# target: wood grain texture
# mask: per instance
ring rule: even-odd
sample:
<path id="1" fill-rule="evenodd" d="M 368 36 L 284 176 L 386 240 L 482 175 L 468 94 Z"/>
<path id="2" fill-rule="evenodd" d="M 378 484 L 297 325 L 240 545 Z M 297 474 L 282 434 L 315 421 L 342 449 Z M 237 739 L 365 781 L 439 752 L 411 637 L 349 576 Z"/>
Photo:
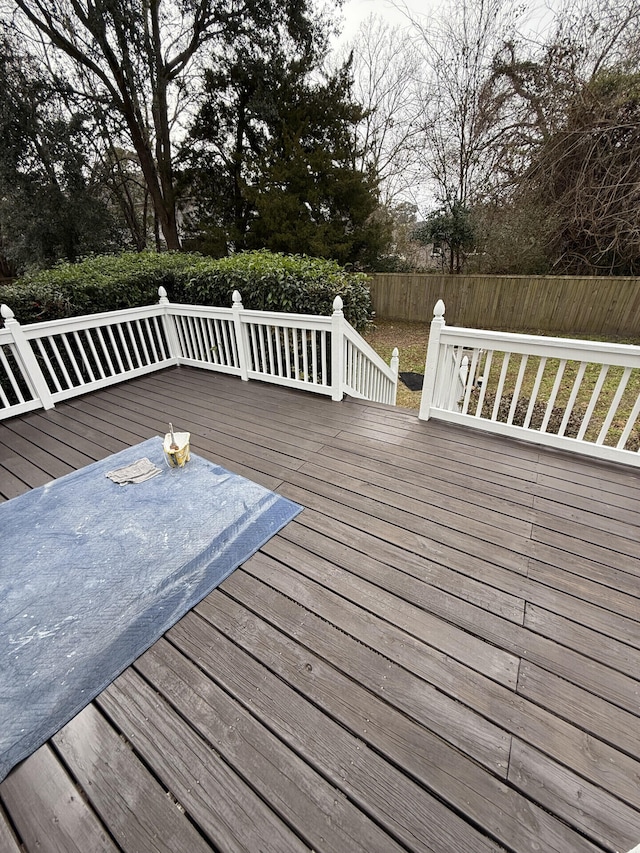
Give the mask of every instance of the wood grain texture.
<path id="1" fill-rule="evenodd" d="M 20 848 L 14 832 L 9 822 L 7 815 L 1 805 L 0 808 L 0 849 L 5 853 L 20 853 Z"/>
<path id="2" fill-rule="evenodd" d="M 585 781 L 565 767 L 550 760 L 541 753 L 516 740 L 513 744 L 509 778 L 522 790 L 528 793 L 545 808 L 550 808 L 580 828 L 590 838 L 612 852 L 628 850 L 638 837 L 637 812 L 610 795 L 600 787 Z M 611 830 L 611 814 L 615 814 L 615 831 Z"/>
<path id="3" fill-rule="evenodd" d="M 173 368 L 0 423 L 0 497 L 5 500 L 164 431 L 169 421 L 192 432 L 192 451 L 303 504 L 304 511 L 173 628 L 81 714 L 0 784 L 0 846 L 3 852 L 172 850 L 217 851 L 433 851 L 593 853 L 633 847 L 633 826 L 640 827 L 640 689 L 638 505 L 640 482 L 637 472 L 437 422 L 420 422 L 412 412 L 346 399 L 340 404 L 302 393 L 188 368 Z"/>
<path id="4" fill-rule="evenodd" d="M 184 809 L 153 779 L 125 741 L 109 724 L 93 704 L 83 710 L 54 737 L 53 741 L 61 757 L 89 798 L 91 803 L 122 849 L 128 853 L 180 853 L 186 848 L 194 853 L 203 853 L 210 849 L 184 814 Z M 135 812 L 130 808 L 133 802 L 136 806 Z"/>
<path id="5" fill-rule="evenodd" d="M 446 308 L 446 318 L 449 325 L 468 326 L 485 329 L 514 329 L 535 332 L 541 329 L 558 333 L 633 336 L 640 336 L 640 283 L 633 277 L 516 276 L 496 275 L 451 275 L 435 273 L 376 273 L 369 278 L 374 310 L 379 318 L 429 323 L 437 300 L 443 298 Z"/>
<path id="6" fill-rule="evenodd" d="M 20 764 L 3 782 L 1 788 L 2 801 L 26 849 L 46 853 L 85 853 L 89 850 L 99 853 L 116 853 L 117 848 L 92 809 L 84 802 L 83 798 L 49 746 L 45 745 Z"/>

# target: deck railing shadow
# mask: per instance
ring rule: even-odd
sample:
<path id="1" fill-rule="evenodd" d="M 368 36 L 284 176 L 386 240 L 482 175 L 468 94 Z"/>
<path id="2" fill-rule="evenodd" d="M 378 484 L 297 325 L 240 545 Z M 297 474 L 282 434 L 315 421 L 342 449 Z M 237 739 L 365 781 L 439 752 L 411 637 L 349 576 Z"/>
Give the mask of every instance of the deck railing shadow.
<path id="1" fill-rule="evenodd" d="M 435 307 L 430 331 L 419 417 L 424 420 L 435 418 L 562 449 L 576 451 L 602 459 L 640 466 L 640 347 L 635 346 L 491 331 L 447 326 L 444 319 L 445 304 L 440 299 Z"/>
<path id="2" fill-rule="evenodd" d="M 388 366 L 344 318 L 341 297 L 335 297 L 332 316 L 291 314 L 244 309 L 239 292 L 234 291 L 232 308 L 171 304 L 163 287 L 159 289 L 159 303 L 155 305 L 20 326 L 9 306 L 1 306 L 4 328 L 0 329 L 0 419 L 42 407 L 50 408 L 62 400 L 173 365 L 188 365 L 239 376 L 244 380 L 257 379 L 342 399 L 345 394 L 382 403 L 395 404 L 398 376 L 398 354 L 396 349 Z"/>

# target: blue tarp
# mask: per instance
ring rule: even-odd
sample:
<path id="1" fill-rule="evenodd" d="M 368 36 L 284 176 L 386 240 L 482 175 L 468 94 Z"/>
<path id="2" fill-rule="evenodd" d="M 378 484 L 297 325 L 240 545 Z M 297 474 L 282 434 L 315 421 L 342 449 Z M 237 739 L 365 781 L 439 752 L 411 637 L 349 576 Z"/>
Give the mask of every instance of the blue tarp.
<path id="1" fill-rule="evenodd" d="M 297 514 L 301 507 L 248 480 L 231 473 L 193 454 L 184 469 L 167 467 L 160 438 L 156 437 L 0 505 L 0 778 L 54 734 L 181 617 Z M 159 475 L 143 483 L 120 486 L 107 479 L 106 473 L 146 457 L 162 469 Z"/>

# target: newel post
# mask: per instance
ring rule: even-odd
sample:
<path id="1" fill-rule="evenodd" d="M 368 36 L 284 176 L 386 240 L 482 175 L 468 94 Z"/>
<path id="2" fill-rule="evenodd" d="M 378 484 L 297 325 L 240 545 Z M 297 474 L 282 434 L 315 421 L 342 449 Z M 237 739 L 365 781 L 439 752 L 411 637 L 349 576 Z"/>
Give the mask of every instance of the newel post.
<path id="1" fill-rule="evenodd" d="M 248 338 L 246 328 L 242 321 L 242 313 L 244 309 L 242 304 L 241 295 L 238 290 L 234 290 L 232 296 L 232 307 L 234 327 L 236 343 L 236 349 L 239 363 L 241 380 L 248 381 L 248 366 L 249 362 L 248 353 Z"/>
<path id="2" fill-rule="evenodd" d="M 419 419 L 429 420 L 433 403 L 437 380 L 437 367 L 439 359 L 440 342 L 441 332 L 445 325 L 444 315 L 445 311 L 444 303 L 440 298 L 434 308 L 434 316 L 431 323 L 427 350 L 423 388 L 419 413 Z"/>
<path id="3" fill-rule="evenodd" d="M 159 299 L 158 304 L 163 306 L 162 317 L 162 323 L 167 340 L 167 345 L 169 348 L 169 355 L 175 364 L 180 364 L 180 357 L 182 354 L 182 349 L 176 326 L 176 319 L 171 312 L 171 304 L 167 297 L 167 291 L 162 287 L 158 287 L 158 293 Z"/>
<path id="4" fill-rule="evenodd" d="M 15 353 L 34 394 L 40 401 L 45 409 L 54 408 L 54 403 L 44 375 L 38 363 L 31 346 L 25 335 L 21 326 L 15 318 L 14 312 L 3 303 L 0 307 L 0 313 L 4 321 L 4 327 L 11 333 L 15 347 Z"/>
<path id="5" fill-rule="evenodd" d="M 332 388 L 332 400 L 337 401 L 341 401 L 343 397 L 344 355 L 344 326 L 343 301 L 340 296 L 336 296 L 333 303 L 331 342 L 331 366 Z"/>
<path id="6" fill-rule="evenodd" d="M 396 405 L 399 368 L 399 351 L 397 347 L 395 347 L 392 352 L 392 356 L 390 362 L 390 368 L 394 376 L 394 382 L 395 380 L 393 395 L 392 404 Z"/>

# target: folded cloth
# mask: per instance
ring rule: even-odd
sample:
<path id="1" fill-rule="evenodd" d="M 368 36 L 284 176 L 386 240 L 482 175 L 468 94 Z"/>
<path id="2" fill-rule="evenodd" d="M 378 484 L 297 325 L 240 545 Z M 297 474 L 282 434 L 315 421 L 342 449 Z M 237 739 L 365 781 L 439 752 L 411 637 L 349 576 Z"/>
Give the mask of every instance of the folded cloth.
<path id="1" fill-rule="evenodd" d="M 124 485 L 132 483 L 141 483 L 161 473 L 161 469 L 145 457 L 127 466 L 111 471 L 107 472 L 106 476 L 114 482 L 120 485 Z"/>

